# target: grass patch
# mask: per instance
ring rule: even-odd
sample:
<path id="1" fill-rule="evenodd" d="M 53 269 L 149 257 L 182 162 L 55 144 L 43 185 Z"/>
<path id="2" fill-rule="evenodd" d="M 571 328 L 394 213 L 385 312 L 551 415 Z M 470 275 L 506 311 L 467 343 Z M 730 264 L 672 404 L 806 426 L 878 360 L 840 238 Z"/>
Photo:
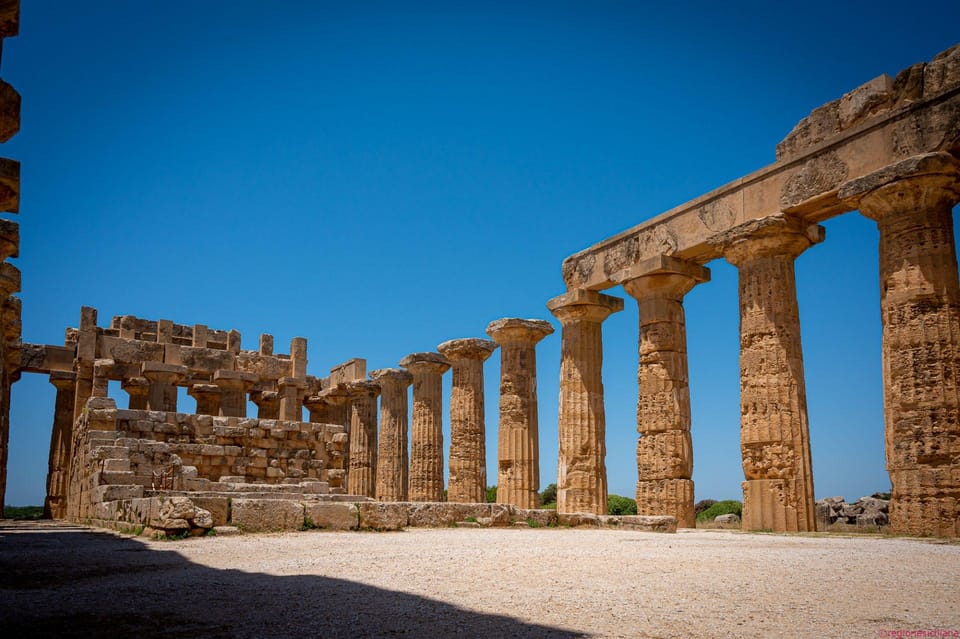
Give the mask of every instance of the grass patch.
<path id="1" fill-rule="evenodd" d="M 531 517 L 527 517 L 525 521 L 526 521 L 527 525 L 532 528 L 537 528 L 541 527 L 541 525 L 538 521 Z"/>
<path id="2" fill-rule="evenodd" d="M 466 522 L 473 523 L 477 523 L 477 518 L 474 516 L 468 516 L 463 520 Z"/>
<path id="3" fill-rule="evenodd" d="M 37 520 L 43 518 L 43 506 L 5 506 L 3 512 L 3 517 L 7 519 L 22 520 Z"/>

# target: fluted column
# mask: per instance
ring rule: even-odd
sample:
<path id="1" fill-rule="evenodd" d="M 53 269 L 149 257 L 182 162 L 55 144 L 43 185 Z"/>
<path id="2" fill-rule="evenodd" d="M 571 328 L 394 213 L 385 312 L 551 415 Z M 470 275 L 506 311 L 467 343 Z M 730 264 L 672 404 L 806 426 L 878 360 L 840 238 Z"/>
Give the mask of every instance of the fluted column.
<path id="1" fill-rule="evenodd" d="M 257 381 L 257 375 L 249 372 L 225 370 L 216 370 L 213 376 L 213 383 L 220 388 L 220 415 L 227 417 L 246 417 L 247 405 L 247 393 Z"/>
<path id="2" fill-rule="evenodd" d="M 893 489 L 890 510 L 891 528 L 897 534 L 950 537 L 960 536 L 960 290 L 952 209 L 960 199 L 960 163 L 947 153 L 934 153 L 909 159 L 842 186 L 839 194 L 878 224 L 879 240 L 886 459 Z"/>
<path id="3" fill-rule="evenodd" d="M 187 390 L 188 394 L 196 400 L 196 414 L 203 415 L 220 416 L 221 388 L 215 384 L 198 383 L 193 385 Z"/>
<path id="4" fill-rule="evenodd" d="M 636 492 L 638 515 L 670 515 L 676 518 L 679 527 L 695 528 L 692 439 L 685 322 L 683 298 L 696 284 L 710 280 L 709 270 L 697 264 L 663 255 L 641 263 L 621 275 L 620 281 L 627 293 L 637 301 L 639 312 L 639 346 L 637 428 L 640 435 L 637 446 L 638 482 Z"/>
<path id="5" fill-rule="evenodd" d="M 128 409 L 133 410 L 146 410 L 147 408 L 150 383 L 147 378 L 140 376 L 136 376 L 122 380 L 121 387 L 129 396 Z"/>
<path id="6" fill-rule="evenodd" d="M 535 345 L 554 330 L 548 321 L 505 318 L 490 323 L 485 331 L 500 348 L 501 361 L 498 444 L 498 478 L 497 503 L 508 504 L 527 509 L 539 507 L 539 443 Z"/>
<path id="7" fill-rule="evenodd" d="M 345 382 L 340 382 L 320 392 L 320 397 L 326 401 L 327 405 L 327 423 L 337 424 L 344 426 L 345 430 L 349 433 L 352 416 L 351 405 L 356 396 L 354 390 Z"/>
<path id="8" fill-rule="evenodd" d="M 65 506 L 69 473 L 69 465 L 72 446 L 73 409 L 76 374 L 71 372 L 52 372 L 48 380 L 56 387 L 55 411 L 48 462 L 47 493 L 44 505 L 44 516 L 59 519 L 65 517 Z"/>
<path id="9" fill-rule="evenodd" d="M 347 383 L 354 392 L 354 399 L 350 406 L 351 410 L 347 486 L 347 494 L 376 497 L 377 465 L 377 422 L 377 398 L 380 393 L 380 384 L 371 380 L 357 380 Z"/>
<path id="10" fill-rule="evenodd" d="M 485 415 L 484 396 L 483 363 L 496 350 L 496 344 L 488 340 L 473 338 L 449 340 L 438 346 L 438 351 L 452 363 L 452 388 L 450 404 L 451 439 L 450 450 L 448 490 L 447 501 L 452 502 L 483 503 L 486 499 Z"/>
<path id="11" fill-rule="evenodd" d="M 611 314 L 623 310 L 623 300 L 586 289 L 574 289 L 549 301 L 546 306 L 562 324 L 562 333 L 558 419 L 559 454 L 557 490 L 557 509 L 559 513 L 582 513 L 607 514 L 607 478 L 605 464 L 605 407 L 601 372 L 603 355 L 601 323 Z"/>
<path id="12" fill-rule="evenodd" d="M 176 412 L 177 408 L 177 385 L 186 376 L 187 370 L 184 366 L 167 364 L 156 362 L 143 362 L 141 370 L 141 375 L 149 380 L 150 386 L 148 393 L 148 410 Z"/>
<path id="13" fill-rule="evenodd" d="M 772 216 L 743 224 L 710 239 L 739 270 L 741 407 L 741 453 L 745 477 L 742 526 L 745 530 L 815 531 L 814 496 L 806 399 L 794 263 L 800 253 L 823 239 L 823 228 L 784 216 Z"/>
<path id="14" fill-rule="evenodd" d="M 436 353 L 414 353 L 403 358 L 399 363 L 413 375 L 413 404 L 411 429 L 409 491 L 408 495 L 409 501 L 423 501 L 438 502 L 443 500 L 443 489 L 444 485 L 443 468 L 442 403 L 442 376 L 450 367 L 450 361 Z"/>
<path id="15" fill-rule="evenodd" d="M 381 386 L 380 432 L 377 465 L 376 499 L 380 501 L 403 501 L 407 500 L 408 460 L 408 412 L 407 389 L 413 380 L 412 374 L 404 370 L 395 368 L 373 370 L 369 376 Z"/>
<path id="16" fill-rule="evenodd" d="M 280 418 L 280 406 L 281 400 L 278 392 L 274 390 L 262 390 L 250 393 L 250 399 L 258 408 L 257 419 L 270 419 L 275 420 Z M 261 353 L 264 349 L 263 343 L 265 337 L 271 337 L 268 335 L 261 335 Z"/>

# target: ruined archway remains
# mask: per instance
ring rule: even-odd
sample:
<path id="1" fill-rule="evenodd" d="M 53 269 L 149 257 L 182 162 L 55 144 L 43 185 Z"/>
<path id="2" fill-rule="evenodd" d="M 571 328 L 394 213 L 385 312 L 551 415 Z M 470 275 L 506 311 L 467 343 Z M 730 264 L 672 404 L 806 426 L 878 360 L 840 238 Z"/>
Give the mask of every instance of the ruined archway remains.
<path id="1" fill-rule="evenodd" d="M 741 446 L 744 474 L 744 529 L 815 530 L 813 485 L 794 269 L 796 256 L 825 237 L 820 221 L 854 210 L 876 221 L 879 231 L 886 458 L 892 484 L 891 522 L 894 533 L 945 536 L 960 536 L 960 292 L 951 210 L 960 199 L 960 46 L 956 46 L 891 78 L 884 75 L 813 111 L 776 147 L 776 162 L 565 259 L 562 272 L 568 291 L 548 304 L 563 326 L 560 407 L 559 509 L 604 512 L 606 497 L 601 359 L 601 321 L 622 307 L 622 300 L 599 292 L 619 285 L 639 303 L 638 499 L 639 513 L 673 514 L 681 525 L 693 525 L 692 455 L 683 296 L 695 285 L 709 280 L 708 262 L 722 257 L 738 268 L 740 306 Z"/>

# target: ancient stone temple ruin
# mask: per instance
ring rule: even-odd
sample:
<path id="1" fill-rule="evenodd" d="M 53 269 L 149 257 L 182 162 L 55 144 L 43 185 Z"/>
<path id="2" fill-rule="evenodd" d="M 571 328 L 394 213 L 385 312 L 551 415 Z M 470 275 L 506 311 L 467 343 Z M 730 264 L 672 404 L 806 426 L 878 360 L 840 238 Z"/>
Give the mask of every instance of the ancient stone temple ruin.
<path id="1" fill-rule="evenodd" d="M 561 442 L 557 508 L 603 513 L 606 502 L 601 330 L 602 320 L 622 308 L 622 300 L 600 292 L 620 285 L 639 305 L 638 512 L 674 515 L 682 526 L 693 523 L 692 445 L 683 298 L 693 287 L 710 281 L 706 263 L 723 258 L 738 268 L 740 305 L 741 448 L 744 477 L 743 528 L 800 531 L 815 530 L 814 495 L 794 259 L 825 239 L 821 221 L 855 210 L 877 222 L 879 236 L 886 457 L 893 488 L 890 518 L 894 533 L 942 536 L 960 536 L 960 292 L 951 208 L 960 200 L 960 49 L 959 45 L 892 78 L 884 75 L 813 111 L 776 147 L 776 162 L 567 258 L 562 267 L 567 290 L 548 305 L 563 327 L 559 426 Z"/>
<path id="2" fill-rule="evenodd" d="M 960 200 L 960 45 L 891 78 L 884 75 L 813 111 L 777 146 L 775 163 L 571 256 L 561 267 L 566 290 L 546 304 L 561 326 L 558 513 L 537 509 L 540 472 L 536 345 L 555 330 L 547 321 L 508 317 L 488 323 L 486 340 L 474 336 L 441 341 L 434 352 L 414 352 L 390 367 L 369 371 L 360 357 L 313 375 L 308 370 L 306 338 L 294 338 L 285 353 L 275 352 L 273 336 L 261 334 L 256 350 L 245 350 L 239 332 L 121 315 L 100 326 L 95 308 L 81 308 L 78 327 L 66 329 L 63 344 L 21 343 L 18 270 L 6 260 L 18 256 L 19 225 L 0 218 L 0 322 L 0 500 L 5 487 L 11 385 L 24 373 L 45 374 L 56 389 L 45 507 L 49 516 L 113 527 L 198 533 L 226 523 L 249 530 L 393 528 L 473 521 L 502 526 L 521 522 L 615 524 L 659 531 L 694 526 L 693 446 L 683 298 L 693 287 L 710 282 L 709 261 L 723 258 L 738 268 L 740 309 L 741 442 L 745 528 L 804 532 L 817 528 L 794 260 L 825 237 L 819 222 L 855 210 L 877 222 L 879 234 L 886 456 L 893 487 L 889 518 L 895 533 L 960 537 L 960 293 L 951 208 Z M 607 495 L 602 328 L 605 318 L 624 309 L 624 300 L 604 292 L 619 285 L 639 305 L 636 499 L 640 516 L 606 519 Z M 484 363 L 500 349 L 497 503 L 486 504 Z M 0 143 L 19 130 L 20 96 L 0 79 Z M 0 158 L 0 211 L 18 212 L 19 163 Z M 18 34 L 19 3 L 0 1 L 0 39 Z M 452 428 L 448 448 L 441 433 L 445 398 Z M 192 413 L 177 404 L 184 391 L 196 402 Z M 111 383 L 127 396 L 123 407 L 110 397 Z M 443 398 L 442 378 L 450 370 L 451 397 Z"/>

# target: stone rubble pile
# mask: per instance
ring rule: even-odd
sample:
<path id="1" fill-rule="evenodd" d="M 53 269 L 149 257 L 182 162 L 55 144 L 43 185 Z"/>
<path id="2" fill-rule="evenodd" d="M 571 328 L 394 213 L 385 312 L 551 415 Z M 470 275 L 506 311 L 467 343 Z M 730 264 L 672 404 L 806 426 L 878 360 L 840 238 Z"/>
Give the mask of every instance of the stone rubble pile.
<path id="1" fill-rule="evenodd" d="M 879 526 L 889 524 L 889 500 L 872 497 L 862 497 L 853 503 L 846 503 L 842 496 L 824 498 L 816 502 L 816 512 L 818 527 L 836 523 L 864 526 Z"/>

